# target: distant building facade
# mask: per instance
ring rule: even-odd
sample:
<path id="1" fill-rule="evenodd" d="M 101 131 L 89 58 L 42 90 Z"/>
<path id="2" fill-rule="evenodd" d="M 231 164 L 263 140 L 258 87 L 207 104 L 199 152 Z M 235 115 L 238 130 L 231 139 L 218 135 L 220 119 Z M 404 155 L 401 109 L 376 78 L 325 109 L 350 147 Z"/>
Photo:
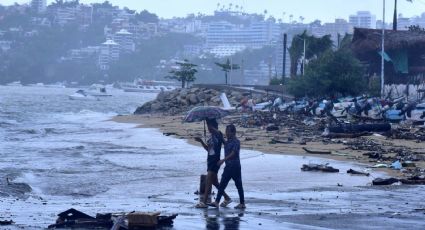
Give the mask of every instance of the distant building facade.
<path id="1" fill-rule="evenodd" d="M 354 15 L 350 15 L 349 18 L 349 22 L 353 27 L 362 28 L 369 28 L 374 29 L 376 26 L 376 16 L 371 14 L 369 11 L 359 11 Z"/>
<path id="2" fill-rule="evenodd" d="M 120 54 L 120 48 L 119 44 L 118 44 L 112 40 L 107 40 L 106 42 L 102 44 L 100 48 L 99 61 L 99 68 L 103 70 L 107 70 L 110 68 L 110 64 L 119 60 Z"/>
<path id="3" fill-rule="evenodd" d="M 216 47 L 226 47 L 243 46 L 246 48 L 254 48 L 252 49 L 260 48 L 267 45 L 270 45 L 278 40 L 280 32 L 280 26 L 273 21 L 269 20 L 262 22 L 252 22 L 249 26 L 235 25 L 224 21 L 220 22 L 214 22 L 209 24 L 206 39 L 206 44 L 207 48 L 212 49 Z M 223 52 L 223 55 L 218 55 L 221 56 L 225 55 Z"/>
<path id="4" fill-rule="evenodd" d="M 31 8 L 35 11 L 39 13 L 44 13 L 46 11 L 47 5 L 46 0 L 32 0 L 31 3 Z"/>
<path id="5" fill-rule="evenodd" d="M 114 37 L 114 41 L 119 45 L 120 50 L 126 53 L 134 52 L 135 50 L 135 44 L 133 38 L 133 34 L 124 29 L 122 29 L 116 33 Z"/>

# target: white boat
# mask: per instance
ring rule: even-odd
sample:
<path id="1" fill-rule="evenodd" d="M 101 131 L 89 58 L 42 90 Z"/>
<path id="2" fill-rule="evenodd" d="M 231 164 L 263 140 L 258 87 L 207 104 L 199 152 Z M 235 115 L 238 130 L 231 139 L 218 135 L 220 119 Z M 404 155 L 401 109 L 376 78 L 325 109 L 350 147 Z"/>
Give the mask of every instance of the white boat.
<path id="1" fill-rule="evenodd" d="M 96 97 L 105 97 L 112 96 L 112 95 L 107 93 L 106 88 L 105 86 L 98 84 L 93 84 L 86 93 L 89 95 Z"/>
<path id="2" fill-rule="evenodd" d="M 174 86 L 174 82 L 162 81 L 149 81 L 140 79 L 136 79 L 133 83 L 120 83 L 120 85 L 118 88 L 122 88 L 124 92 L 133 92 L 154 93 L 158 93 L 162 91 L 171 91 L 177 88 L 178 87 Z"/>
<path id="3" fill-rule="evenodd" d="M 79 90 L 74 93 L 75 94 L 69 95 L 69 99 L 72 100 L 100 100 L 96 97 L 88 94 L 83 90 Z"/>
<path id="4" fill-rule="evenodd" d="M 65 84 L 60 82 L 56 82 L 58 83 L 48 84 L 44 85 L 44 87 L 51 88 L 66 88 Z"/>
<path id="5" fill-rule="evenodd" d="M 35 84 L 30 84 L 27 86 L 34 87 L 44 87 L 46 86 L 42 83 L 37 83 Z"/>
<path id="6" fill-rule="evenodd" d="M 19 81 L 16 81 L 6 84 L 8 86 L 22 86 L 21 82 Z"/>

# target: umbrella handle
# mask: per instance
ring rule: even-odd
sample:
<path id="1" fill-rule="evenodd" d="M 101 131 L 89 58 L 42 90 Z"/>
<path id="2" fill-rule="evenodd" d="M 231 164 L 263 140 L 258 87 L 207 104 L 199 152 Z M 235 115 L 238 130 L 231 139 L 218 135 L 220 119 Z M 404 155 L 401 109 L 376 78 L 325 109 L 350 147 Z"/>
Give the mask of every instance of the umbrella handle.
<path id="1" fill-rule="evenodd" d="M 206 124 L 205 120 L 203 121 L 204 127 L 204 140 L 206 143 Z"/>

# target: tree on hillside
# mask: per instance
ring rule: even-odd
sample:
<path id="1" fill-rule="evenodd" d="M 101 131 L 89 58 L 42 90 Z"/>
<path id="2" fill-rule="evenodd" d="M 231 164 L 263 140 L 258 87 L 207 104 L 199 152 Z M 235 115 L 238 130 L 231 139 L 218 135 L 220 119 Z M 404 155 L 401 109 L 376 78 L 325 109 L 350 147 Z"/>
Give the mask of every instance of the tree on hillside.
<path id="1" fill-rule="evenodd" d="M 173 75 L 169 76 L 166 76 L 166 78 L 174 79 L 181 82 L 183 88 L 187 87 L 187 83 L 192 82 L 196 80 L 195 74 L 199 71 L 195 68 L 197 65 L 191 63 L 186 59 L 182 62 L 177 62 L 175 63 L 179 66 L 177 68 L 170 71 L 169 73 Z"/>
<path id="2" fill-rule="evenodd" d="M 52 4 L 48 7 L 74 7 L 79 5 L 79 0 L 66 1 L 62 0 L 56 0 L 55 2 L 51 3 Z"/>
<path id="3" fill-rule="evenodd" d="M 141 21 L 145 23 L 156 23 L 160 20 L 159 19 L 157 15 L 146 10 L 144 10 L 139 13 L 137 13 L 135 18 L 136 18 L 137 21 Z"/>
<path id="4" fill-rule="evenodd" d="M 240 69 L 240 66 L 236 64 L 231 64 L 229 59 L 227 59 L 225 63 L 221 63 L 215 62 L 215 64 L 221 68 L 221 69 L 225 74 L 225 83 L 227 86 L 228 82 L 228 72 L 232 71 L 233 70 Z"/>

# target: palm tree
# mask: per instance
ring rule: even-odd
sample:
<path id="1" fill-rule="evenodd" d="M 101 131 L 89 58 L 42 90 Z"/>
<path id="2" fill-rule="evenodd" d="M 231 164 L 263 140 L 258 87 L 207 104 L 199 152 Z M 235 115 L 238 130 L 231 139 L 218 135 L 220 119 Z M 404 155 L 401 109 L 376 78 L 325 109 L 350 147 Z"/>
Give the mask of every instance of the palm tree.
<path id="1" fill-rule="evenodd" d="M 395 1 L 394 4 L 394 9 L 393 24 L 393 30 L 397 30 L 397 0 L 393 0 Z M 405 0 L 412 3 L 414 1 L 412 0 Z"/>
<path id="2" fill-rule="evenodd" d="M 225 83 L 227 86 L 228 82 L 228 72 L 231 72 L 229 71 L 240 69 L 240 66 L 236 64 L 231 64 L 229 59 L 226 59 L 228 60 L 224 63 L 221 63 L 215 62 L 216 65 L 220 67 L 223 72 L 225 72 Z"/>

